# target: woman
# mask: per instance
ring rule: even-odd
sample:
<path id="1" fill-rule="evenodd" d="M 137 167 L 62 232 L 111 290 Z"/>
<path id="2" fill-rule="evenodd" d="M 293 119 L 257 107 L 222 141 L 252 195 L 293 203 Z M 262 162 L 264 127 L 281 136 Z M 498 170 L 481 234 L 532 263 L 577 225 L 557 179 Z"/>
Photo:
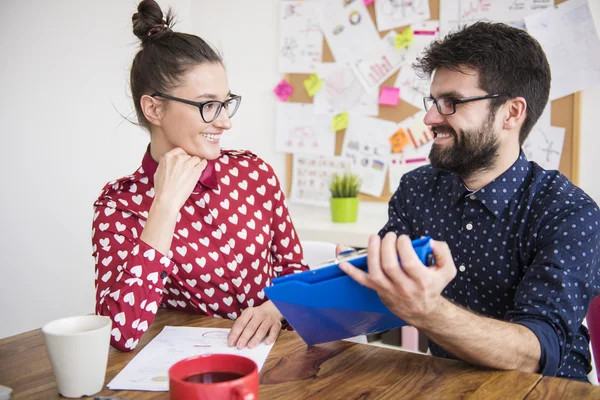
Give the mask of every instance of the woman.
<path id="1" fill-rule="evenodd" d="M 149 130 L 151 140 L 140 168 L 133 174 L 107 184 L 95 204 L 92 241 L 96 270 L 96 313 L 112 317 L 113 323 L 111 344 L 122 351 L 132 350 L 152 322 L 159 306 L 236 320 L 228 339 L 229 345 L 256 347 L 264 337 L 267 344 L 274 342 L 281 328 L 282 316 L 270 301 L 265 301 L 263 289 L 273 277 L 306 270 L 299 241 L 287 210 L 279 183 L 271 167 L 250 152 L 221 150 L 219 143 L 222 134 L 231 127 L 230 119 L 239 108 L 241 97 L 231 93 L 221 58 L 207 43 L 197 36 L 171 31 L 172 17 L 170 10 L 164 21 L 162 11 L 154 0 L 143 0 L 133 16 L 133 31 L 141 41 L 141 49 L 134 58 L 130 78 L 131 90 L 139 123 Z"/>

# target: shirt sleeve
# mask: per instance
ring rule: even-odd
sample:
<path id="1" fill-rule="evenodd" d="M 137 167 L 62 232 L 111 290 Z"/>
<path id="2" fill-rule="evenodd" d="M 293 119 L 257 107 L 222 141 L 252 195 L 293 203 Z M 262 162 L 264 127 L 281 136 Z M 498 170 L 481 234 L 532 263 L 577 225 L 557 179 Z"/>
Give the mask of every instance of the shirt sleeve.
<path id="1" fill-rule="evenodd" d="M 111 334 L 111 345 L 122 351 L 132 351 L 143 334 L 151 324 L 162 301 L 164 285 L 171 273 L 176 273 L 176 267 L 172 261 L 140 239 L 137 232 L 141 232 L 145 221 L 128 212 L 104 205 L 98 205 L 95 209 L 92 233 L 92 245 L 95 262 L 96 314 L 110 317 L 113 322 Z"/>
<path id="2" fill-rule="evenodd" d="M 565 361 L 588 309 L 590 301 L 598 292 L 598 286 L 600 230 L 598 223 L 600 216 L 596 207 L 592 205 L 585 205 L 574 209 L 569 209 L 548 219 L 540 225 L 537 235 L 535 255 L 518 286 L 515 294 L 514 307 L 506 313 L 505 319 L 528 327 L 537 337 L 541 346 L 540 373 L 554 377 Z"/>
<path id="3" fill-rule="evenodd" d="M 273 175 L 267 181 L 273 187 L 273 198 L 274 204 L 272 218 L 271 231 L 273 234 L 271 251 L 273 256 L 274 266 L 274 270 L 278 276 L 283 276 L 308 270 L 309 269 L 303 258 L 303 253 L 301 245 L 286 204 L 284 192 L 281 189 L 279 181 L 270 167 L 269 168 Z"/>
<path id="4" fill-rule="evenodd" d="M 406 189 L 407 191 L 408 182 L 405 175 L 403 176 L 398 188 L 388 203 L 388 220 L 384 227 L 379 231 L 378 235 L 382 238 L 389 232 L 394 232 L 397 236 L 404 234 L 411 236 L 411 230 L 409 222 L 408 212 L 406 202 L 407 196 Z"/>

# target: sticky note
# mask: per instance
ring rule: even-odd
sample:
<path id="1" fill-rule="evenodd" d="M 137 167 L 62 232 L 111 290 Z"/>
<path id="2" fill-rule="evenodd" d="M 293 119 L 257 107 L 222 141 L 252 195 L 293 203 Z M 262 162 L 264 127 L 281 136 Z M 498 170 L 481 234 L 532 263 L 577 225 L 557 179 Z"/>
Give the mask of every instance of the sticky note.
<path id="1" fill-rule="evenodd" d="M 407 47 L 413 42 L 414 38 L 414 33 L 412 29 L 411 28 L 407 28 L 401 33 L 396 35 L 395 40 L 395 48 L 398 49 L 405 48 Z"/>
<path id="2" fill-rule="evenodd" d="M 304 81 L 304 86 L 307 92 L 310 97 L 313 97 L 316 92 L 321 88 L 323 84 L 319 76 L 315 73 L 312 73 L 309 78 Z"/>
<path id="3" fill-rule="evenodd" d="M 391 106 L 395 106 L 398 104 L 399 100 L 400 89 L 395 87 L 382 86 L 379 98 L 379 104 L 384 105 Z"/>
<path id="4" fill-rule="evenodd" d="M 347 112 L 343 112 L 333 117 L 332 126 L 333 131 L 338 131 L 346 129 L 348 125 L 349 117 L 348 113 Z"/>
<path id="5" fill-rule="evenodd" d="M 405 146 L 408 145 L 411 141 L 410 137 L 408 133 L 404 128 L 400 128 L 388 139 L 391 144 L 392 148 L 392 153 L 398 153 L 402 152 Z"/>
<path id="6" fill-rule="evenodd" d="M 364 0 L 364 5 L 367 6 L 373 3 L 375 1 L 373 0 Z"/>
<path id="7" fill-rule="evenodd" d="M 286 101 L 293 92 L 294 90 L 292 86 L 284 79 L 282 79 L 274 89 L 274 92 L 278 97 L 281 101 Z"/>

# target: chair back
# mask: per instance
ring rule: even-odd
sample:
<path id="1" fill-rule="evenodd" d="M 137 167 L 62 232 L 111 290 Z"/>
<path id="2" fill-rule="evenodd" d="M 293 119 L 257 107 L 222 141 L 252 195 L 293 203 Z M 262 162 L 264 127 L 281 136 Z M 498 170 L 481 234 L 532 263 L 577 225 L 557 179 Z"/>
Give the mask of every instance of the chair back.
<path id="1" fill-rule="evenodd" d="M 592 358 L 593 377 L 589 377 L 591 382 L 597 385 L 600 380 L 600 365 L 596 365 L 600 362 L 600 296 L 596 296 L 591 302 L 586 317 L 587 325 L 590 335 L 591 343 L 590 343 Z"/>

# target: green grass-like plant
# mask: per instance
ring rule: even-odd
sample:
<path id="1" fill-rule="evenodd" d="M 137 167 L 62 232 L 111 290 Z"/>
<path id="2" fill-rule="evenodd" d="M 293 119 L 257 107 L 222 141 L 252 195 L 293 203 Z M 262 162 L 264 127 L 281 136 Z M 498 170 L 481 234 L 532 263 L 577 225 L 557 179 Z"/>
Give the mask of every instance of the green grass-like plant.
<path id="1" fill-rule="evenodd" d="M 333 174 L 330 184 L 330 190 L 332 198 L 346 198 L 357 197 L 359 188 L 361 183 L 358 175 L 346 171 L 343 175 L 336 173 Z"/>

